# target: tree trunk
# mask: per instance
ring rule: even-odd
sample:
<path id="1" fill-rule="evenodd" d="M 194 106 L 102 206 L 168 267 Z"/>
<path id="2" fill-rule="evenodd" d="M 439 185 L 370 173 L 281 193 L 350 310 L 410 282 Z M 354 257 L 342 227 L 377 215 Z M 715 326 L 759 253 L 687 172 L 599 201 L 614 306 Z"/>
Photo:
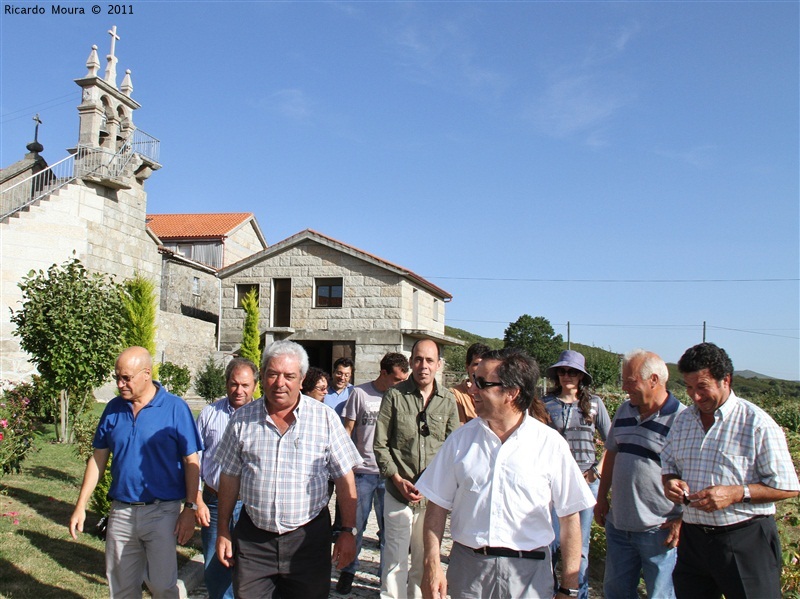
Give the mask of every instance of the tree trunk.
<path id="1" fill-rule="evenodd" d="M 69 416 L 69 399 L 66 389 L 61 389 L 59 396 L 60 418 L 60 424 L 58 433 L 58 441 L 62 443 L 66 442 L 67 438 L 67 428 Z"/>

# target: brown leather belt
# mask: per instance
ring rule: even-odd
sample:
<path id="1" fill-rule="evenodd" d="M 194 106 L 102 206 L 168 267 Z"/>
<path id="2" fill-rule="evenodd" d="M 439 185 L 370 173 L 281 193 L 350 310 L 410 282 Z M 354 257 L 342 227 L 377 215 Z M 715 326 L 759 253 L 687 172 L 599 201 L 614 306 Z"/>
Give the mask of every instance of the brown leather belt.
<path id="1" fill-rule="evenodd" d="M 213 488 L 208 485 L 204 485 L 204 491 L 208 491 L 211 495 L 216 496 L 218 495 L 217 491 Z"/>

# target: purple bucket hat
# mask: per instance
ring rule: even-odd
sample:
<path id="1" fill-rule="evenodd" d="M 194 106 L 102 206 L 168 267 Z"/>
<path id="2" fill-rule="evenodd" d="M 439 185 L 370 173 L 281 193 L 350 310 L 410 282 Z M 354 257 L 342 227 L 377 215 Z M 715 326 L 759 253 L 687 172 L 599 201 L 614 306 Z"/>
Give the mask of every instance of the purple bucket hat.
<path id="1" fill-rule="evenodd" d="M 573 350 L 566 350 L 561 352 L 558 361 L 547 369 L 546 373 L 549 378 L 557 380 L 556 369 L 560 367 L 565 367 L 577 369 L 584 374 L 583 381 L 585 385 L 590 386 L 592 383 L 592 378 L 585 368 L 585 357 L 580 353 Z"/>

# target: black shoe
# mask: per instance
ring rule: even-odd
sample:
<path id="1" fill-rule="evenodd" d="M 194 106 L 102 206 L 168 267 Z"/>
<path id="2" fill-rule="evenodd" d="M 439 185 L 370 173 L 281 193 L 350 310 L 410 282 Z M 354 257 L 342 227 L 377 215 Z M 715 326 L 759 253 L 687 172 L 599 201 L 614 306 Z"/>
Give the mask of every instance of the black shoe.
<path id="1" fill-rule="evenodd" d="M 340 594 L 347 594 L 351 591 L 354 578 L 354 574 L 349 572 L 342 572 L 336 585 L 336 592 Z"/>

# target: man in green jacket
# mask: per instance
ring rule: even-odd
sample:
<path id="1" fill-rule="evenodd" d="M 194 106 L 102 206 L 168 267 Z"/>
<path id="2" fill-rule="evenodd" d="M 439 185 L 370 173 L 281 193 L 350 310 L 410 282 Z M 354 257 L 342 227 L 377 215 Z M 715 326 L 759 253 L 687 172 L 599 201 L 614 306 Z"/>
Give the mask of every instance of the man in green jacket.
<path id="1" fill-rule="evenodd" d="M 411 378 L 387 390 L 382 401 L 374 439 L 374 453 L 382 476 L 387 479 L 384 513 L 384 528 L 385 542 L 381 583 L 381 599 L 417 598 L 422 596 L 421 583 L 423 568 L 423 527 L 425 512 L 425 501 L 415 486 L 416 481 L 434 457 L 448 435 L 459 426 L 458 410 L 455 399 L 449 390 L 439 387 L 434 377 L 442 364 L 439 346 L 428 338 L 414 343 L 411 354 Z M 409 550 L 411 554 L 411 568 L 408 563 Z"/>

